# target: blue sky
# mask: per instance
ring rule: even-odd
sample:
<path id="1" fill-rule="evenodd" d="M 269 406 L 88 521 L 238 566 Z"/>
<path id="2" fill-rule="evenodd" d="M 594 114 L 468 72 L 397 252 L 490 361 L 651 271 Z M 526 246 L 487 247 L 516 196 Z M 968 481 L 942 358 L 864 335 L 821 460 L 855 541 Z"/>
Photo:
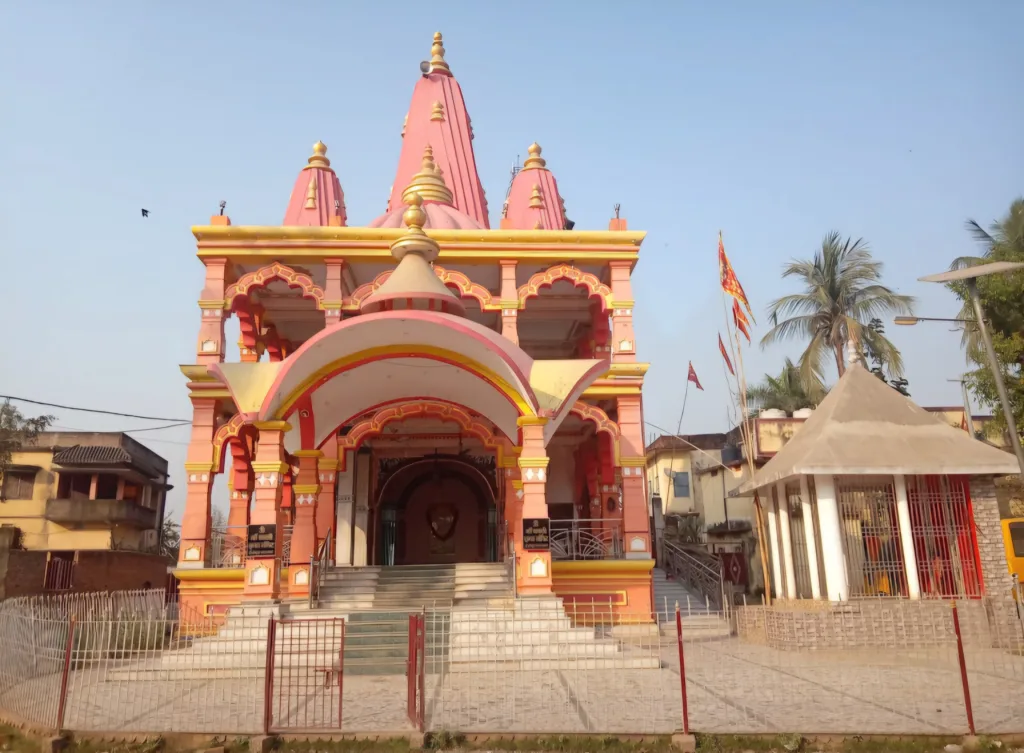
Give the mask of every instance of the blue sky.
<path id="1" fill-rule="evenodd" d="M 7 327 L 0 393 L 134 413 L 191 417 L 180 364 L 192 360 L 203 276 L 189 226 L 204 223 L 223 197 L 235 224 L 278 224 L 297 171 L 317 138 L 325 141 L 344 187 L 351 224 L 365 223 L 382 211 L 397 162 L 402 119 L 434 30 L 444 31 L 448 60 L 463 89 L 474 124 L 477 163 L 495 209 L 514 161 L 532 140 L 540 141 L 578 228 L 603 228 L 619 202 L 631 228 L 649 231 L 634 278 L 638 347 L 650 363 L 644 410 L 649 423 L 675 428 L 688 361 L 692 360 L 706 391 L 690 395 L 683 423 L 685 433 L 726 429 L 727 394 L 715 336 L 724 319 L 717 289 L 716 236 L 719 229 L 764 330 L 767 302 L 794 288 L 778 274 L 786 259 L 810 256 L 829 229 L 867 238 L 892 288 L 917 296 L 920 315 L 954 316 L 958 305 L 945 290 L 915 281 L 974 247 L 962 227 L 967 216 L 988 224 L 1022 192 L 1024 97 L 1020 97 L 1024 3 L 927 1 L 650 3 L 554 2 L 548 4 L 273 2 L 90 3 L 51 1 L 0 5 L 0 252 L 6 272 L 2 308 Z M 923 405 L 959 404 L 958 376 L 963 367 L 958 334 L 938 324 L 888 330 L 905 357 L 912 396 Z M 168 458 L 179 483 L 171 502 L 180 504 L 187 428 L 136 435 Z M 802 349 L 794 345 L 744 353 L 751 381 Z M 139 427 L 145 423 L 58 411 L 58 426 L 111 430 Z"/>

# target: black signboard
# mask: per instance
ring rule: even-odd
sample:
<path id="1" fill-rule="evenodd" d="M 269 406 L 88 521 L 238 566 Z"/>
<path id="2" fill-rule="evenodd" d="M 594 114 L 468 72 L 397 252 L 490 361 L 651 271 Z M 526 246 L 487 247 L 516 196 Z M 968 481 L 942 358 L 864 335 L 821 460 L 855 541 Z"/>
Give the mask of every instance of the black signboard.
<path id="1" fill-rule="evenodd" d="M 266 525 L 248 525 L 247 557 L 274 557 L 276 552 L 277 526 L 272 524 Z"/>
<path id="2" fill-rule="evenodd" d="M 550 519 L 546 518 L 532 518 L 523 520 L 523 548 L 527 551 L 550 551 Z"/>

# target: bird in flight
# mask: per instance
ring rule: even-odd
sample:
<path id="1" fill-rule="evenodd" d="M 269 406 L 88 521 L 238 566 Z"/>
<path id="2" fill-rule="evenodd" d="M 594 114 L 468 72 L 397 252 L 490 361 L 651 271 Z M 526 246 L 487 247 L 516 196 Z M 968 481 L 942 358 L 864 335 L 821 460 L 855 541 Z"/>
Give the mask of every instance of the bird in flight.
<path id="1" fill-rule="evenodd" d="M 149 210 L 144 208 L 141 209 L 141 214 L 143 218 L 147 218 L 149 215 Z"/>

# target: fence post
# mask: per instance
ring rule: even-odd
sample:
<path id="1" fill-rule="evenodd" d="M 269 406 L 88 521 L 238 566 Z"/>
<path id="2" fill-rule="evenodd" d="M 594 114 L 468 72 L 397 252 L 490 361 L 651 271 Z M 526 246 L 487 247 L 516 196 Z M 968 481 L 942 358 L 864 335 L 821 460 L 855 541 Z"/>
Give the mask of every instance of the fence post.
<path id="1" fill-rule="evenodd" d="M 962 683 L 965 707 L 969 731 L 972 736 L 976 734 L 975 725 L 966 664 L 957 606 L 955 601 L 951 601 L 953 625 L 957 643 L 958 659 Z"/>
<path id="2" fill-rule="evenodd" d="M 425 724 L 425 667 L 426 663 L 425 650 L 425 614 L 421 612 L 418 616 L 418 628 L 417 632 L 418 640 L 418 647 L 417 651 L 418 661 L 417 680 L 418 684 L 417 693 L 417 728 L 420 733 L 424 732 Z"/>
<path id="3" fill-rule="evenodd" d="M 416 695 L 417 681 L 417 666 L 416 655 L 418 647 L 417 632 L 418 619 L 416 614 L 410 613 L 408 617 L 407 666 L 407 717 L 412 724 L 416 725 L 417 705 Z"/>
<path id="4" fill-rule="evenodd" d="M 346 620 L 342 618 L 340 627 L 341 631 L 339 651 L 339 661 L 338 680 L 339 692 L 338 711 L 339 715 L 338 724 L 339 729 L 343 728 L 342 720 L 344 685 L 343 681 L 344 675 L 344 650 L 345 642 Z"/>
<path id="5" fill-rule="evenodd" d="M 688 701 L 687 696 L 685 662 L 681 612 L 677 603 L 676 610 L 676 621 L 678 652 L 680 667 L 681 695 L 682 701 L 682 713 L 683 733 L 689 736 Z"/>
<path id="6" fill-rule="evenodd" d="M 64 730 L 68 686 L 74 642 L 75 624 L 75 616 L 69 617 L 68 631 L 61 681 L 57 717 L 57 728 L 58 732 Z"/>
<path id="7" fill-rule="evenodd" d="M 268 621 L 265 673 L 263 728 L 264 735 L 268 737 L 272 724 L 273 702 L 274 670 L 276 623 L 272 616 Z"/>

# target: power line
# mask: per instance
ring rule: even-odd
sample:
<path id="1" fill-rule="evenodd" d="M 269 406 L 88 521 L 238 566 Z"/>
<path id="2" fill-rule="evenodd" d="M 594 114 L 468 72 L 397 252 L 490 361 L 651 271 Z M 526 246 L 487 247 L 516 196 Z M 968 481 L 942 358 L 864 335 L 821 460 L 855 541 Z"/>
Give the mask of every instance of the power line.
<path id="1" fill-rule="evenodd" d="M 9 400 L 58 409 L 107 415 L 129 418 L 144 420 L 172 422 L 176 424 L 190 424 L 192 420 L 174 418 L 147 416 L 142 415 L 95 409 L 64 405 L 46 402 L 5 395 L 0 395 L 0 399 Z"/>
<path id="2" fill-rule="evenodd" d="M 178 428 L 191 425 L 191 422 L 177 422 L 174 423 L 153 427 L 112 430 L 102 429 L 89 429 L 77 427 L 72 427 L 58 424 L 54 424 L 52 428 L 68 431 L 83 432 L 90 432 L 99 431 L 105 433 L 123 433 L 127 434 L 143 432 L 158 431 L 167 429 Z"/>

